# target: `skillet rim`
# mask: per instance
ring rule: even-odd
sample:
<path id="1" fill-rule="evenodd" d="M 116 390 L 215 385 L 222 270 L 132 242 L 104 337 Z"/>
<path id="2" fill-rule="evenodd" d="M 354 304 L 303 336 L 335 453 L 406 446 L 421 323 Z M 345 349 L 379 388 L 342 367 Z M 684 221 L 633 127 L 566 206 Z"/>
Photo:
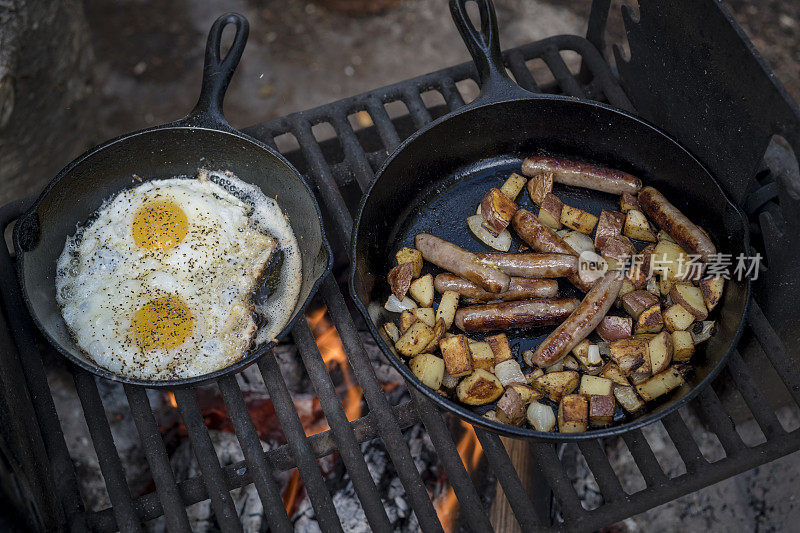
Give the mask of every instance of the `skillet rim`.
<path id="1" fill-rule="evenodd" d="M 508 97 L 490 101 L 480 101 L 480 96 L 474 101 L 431 122 L 405 139 L 383 163 L 369 184 L 360 201 L 351 237 L 350 250 L 349 294 L 363 317 L 374 340 L 390 363 L 400 372 L 403 378 L 442 409 L 449 411 L 470 424 L 502 435 L 533 440 L 553 442 L 571 442 L 620 435 L 653 423 L 676 411 L 698 396 L 720 373 L 727 364 L 732 351 L 736 349 L 744 329 L 751 302 L 751 280 L 746 278 L 744 284 L 744 305 L 733 338 L 723 356 L 702 380 L 670 405 L 625 423 L 577 433 L 542 432 L 492 421 L 448 398 L 444 398 L 423 384 L 392 352 L 382 338 L 365 305 L 355 290 L 358 235 L 362 216 L 374 188 L 386 169 L 407 146 L 428 132 L 451 119 L 476 110 L 517 102 L 550 101 L 591 107 L 616 114 L 624 120 L 631 120 L 653 131 L 688 155 L 694 162 L 711 180 L 727 203 L 727 207 L 734 212 L 745 230 L 743 241 L 745 252 L 751 253 L 747 219 L 739 207 L 733 203 L 714 175 L 685 147 L 670 135 L 648 121 L 622 109 L 603 103 L 569 96 L 531 93 L 531 95 Z"/>
<path id="2" fill-rule="evenodd" d="M 103 378 L 129 385 L 161 389 L 179 389 L 211 382 L 229 374 L 237 374 L 267 354 L 285 337 L 289 334 L 299 318 L 303 316 L 310 302 L 317 292 L 322 281 L 330 274 L 333 264 L 333 253 L 327 238 L 319 205 L 316 197 L 304 177 L 284 156 L 261 141 L 225 124 L 221 128 L 219 124 L 210 125 L 189 123 L 186 118 L 177 121 L 123 134 L 87 150 L 65 166 L 45 187 L 28 210 L 19 217 L 13 231 L 13 242 L 16 259 L 15 264 L 21 295 L 29 315 L 42 335 L 60 354 L 79 367 Z M 275 337 L 251 354 L 227 366 L 213 372 L 197 376 L 172 380 L 146 380 L 129 377 L 114 373 L 95 363 L 91 364 L 76 357 L 59 342 L 50 335 L 33 309 L 28 294 L 23 267 L 25 252 L 20 242 L 19 233 L 25 219 L 34 214 L 42 202 L 57 184 L 78 165 L 90 159 L 109 147 L 141 135 L 145 135 L 162 130 L 176 130 L 205 131 L 221 135 L 229 135 L 249 143 L 265 151 L 289 169 L 303 186 L 311 199 L 319 222 L 321 242 L 320 252 L 324 250 L 326 257 L 325 269 L 314 281 L 307 297 Z"/>

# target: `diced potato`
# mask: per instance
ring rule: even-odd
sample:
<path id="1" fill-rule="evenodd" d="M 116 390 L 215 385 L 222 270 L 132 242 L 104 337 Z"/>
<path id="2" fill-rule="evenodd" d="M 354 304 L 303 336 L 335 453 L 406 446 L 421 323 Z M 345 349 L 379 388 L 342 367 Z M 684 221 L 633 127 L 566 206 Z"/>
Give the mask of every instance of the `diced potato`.
<path id="1" fill-rule="evenodd" d="M 637 391 L 644 401 L 650 401 L 663 395 L 682 385 L 684 381 L 682 374 L 674 366 L 661 373 L 655 375 L 643 383 L 636 386 Z"/>
<path id="2" fill-rule="evenodd" d="M 423 265 L 423 257 L 421 252 L 413 248 L 404 247 L 396 253 L 396 259 L 398 264 L 411 263 L 414 268 L 413 277 L 416 278 L 420 276 Z"/>
<path id="3" fill-rule="evenodd" d="M 659 304 L 659 298 L 647 290 L 636 290 L 625 294 L 622 298 L 622 306 L 625 310 L 634 320 L 638 320 L 642 313 L 652 307 Z"/>
<path id="4" fill-rule="evenodd" d="M 560 199 L 551 193 L 548 193 L 545 197 L 541 205 L 538 215 L 539 220 L 544 224 L 553 229 L 557 229 L 561 228 L 561 214 L 564 206 Z"/>
<path id="5" fill-rule="evenodd" d="M 634 413 L 643 407 L 644 403 L 638 395 L 633 387 L 627 386 L 615 386 L 614 391 L 614 396 L 621 406 L 629 413 Z"/>
<path id="6" fill-rule="evenodd" d="M 599 370 L 602 364 L 602 360 L 600 356 L 598 347 L 586 339 L 585 339 L 573 348 L 572 353 L 584 370 L 591 372 L 592 371 Z"/>
<path id="7" fill-rule="evenodd" d="M 442 295 L 436 313 L 436 318 L 444 321 L 446 329 L 449 329 L 453 323 L 459 300 L 459 294 L 454 291 L 445 291 Z"/>
<path id="8" fill-rule="evenodd" d="M 636 197 L 628 193 L 624 193 L 620 199 L 620 210 L 624 213 L 626 213 L 633 209 L 636 210 L 641 211 L 641 208 Z"/>
<path id="9" fill-rule="evenodd" d="M 525 404 L 518 392 L 513 389 L 507 389 L 498 401 L 496 407 L 496 414 L 499 421 L 510 425 L 519 426 L 523 423 L 526 413 Z"/>
<path id="10" fill-rule="evenodd" d="M 445 366 L 445 369 L 442 380 L 441 387 L 450 390 L 454 389 L 458 385 L 460 378 L 450 375 L 447 371 Z"/>
<path id="11" fill-rule="evenodd" d="M 493 371 L 494 365 L 494 355 L 489 344 L 485 342 L 470 341 L 469 345 L 472 356 L 474 368 L 481 368 L 488 371 Z"/>
<path id="12" fill-rule="evenodd" d="M 424 323 L 430 327 L 434 327 L 436 322 L 435 313 L 433 309 L 434 308 L 426 307 L 424 308 L 416 308 L 410 311 L 416 318 Z"/>
<path id="13" fill-rule="evenodd" d="M 676 242 L 666 231 L 662 230 L 660 230 L 657 235 L 657 240 L 660 241 L 666 241 L 674 243 Z"/>
<path id="14" fill-rule="evenodd" d="M 455 377 L 461 377 L 471 373 L 473 369 L 473 362 L 471 352 L 466 338 L 462 335 L 457 335 L 440 340 L 440 348 L 445 364 L 448 373 Z"/>
<path id="15" fill-rule="evenodd" d="M 605 426 L 611 424 L 613 420 L 615 405 L 615 399 L 612 393 L 608 395 L 593 395 L 589 396 L 589 423 L 593 426 Z"/>
<path id="16" fill-rule="evenodd" d="M 624 214 L 617 211 L 607 210 L 602 210 L 599 219 L 597 226 L 594 243 L 594 247 L 598 249 L 602 249 L 607 239 L 613 236 L 617 236 L 621 234 L 623 229 L 626 218 Z"/>
<path id="17" fill-rule="evenodd" d="M 674 284 L 674 281 L 663 275 L 658 277 L 658 284 L 659 292 L 663 297 L 669 294 Z"/>
<path id="18" fill-rule="evenodd" d="M 402 263 L 391 269 L 387 276 L 387 280 L 393 293 L 399 301 L 404 299 L 413 279 L 414 267 L 413 263 Z"/>
<path id="19" fill-rule="evenodd" d="M 515 200 L 527 183 L 527 178 L 513 172 L 500 188 L 500 191 L 513 201 Z"/>
<path id="20" fill-rule="evenodd" d="M 636 251 L 635 247 L 628 237 L 620 235 L 607 238 L 601 253 L 601 254 L 607 261 L 614 260 L 614 262 L 609 262 L 609 268 L 618 269 L 624 265 L 629 261 L 631 257 L 635 255 Z M 627 278 L 632 282 L 635 280 Z"/>
<path id="21" fill-rule="evenodd" d="M 568 355 L 562 359 L 564 369 L 573 370 L 580 370 L 580 364 L 574 356 Z"/>
<path id="22" fill-rule="evenodd" d="M 579 388 L 579 394 L 587 395 L 612 395 L 613 383 L 610 379 L 604 377 L 587 375 L 582 375 Z"/>
<path id="23" fill-rule="evenodd" d="M 590 236 L 580 232 L 570 230 L 561 238 L 579 255 L 585 252 L 594 252 L 594 245 Z"/>
<path id="24" fill-rule="evenodd" d="M 528 181 L 527 188 L 530 196 L 534 204 L 541 206 L 546 196 L 552 192 L 553 182 L 553 173 L 541 174 L 533 177 Z"/>
<path id="25" fill-rule="evenodd" d="M 392 322 L 386 322 L 383 326 L 383 328 L 389 338 L 394 344 L 399 340 L 400 335 L 398 327 Z"/>
<path id="26" fill-rule="evenodd" d="M 673 242 L 662 240 L 657 243 L 652 255 L 652 262 L 653 272 L 658 274 L 661 278 L 668 282 L 681 281 L 689 272 L 689 267 L 690 259 L 687 253 L 677 244 Z"/>
<path id="27" fill-rule="evenodd" d="M 537 431 L 544 432 L 550 432 L 555 426 L 556 422 L 556 418 L 552 408 L 549 406 L 534 400 L 527 408 L 527 417 L 529 422 Z"/>
<path id="28" fill-rule="evenodd" d="M 399 327 L 399 331 L 401 335 L 405 333 L 418 319 L 416 315 L 409 310 L 401 312 Z"/>
<path id="29" fill-rule="evenodd" d="M 648 346 L 649 355 L 652 373 L 657 374 L 667 369 L 672 361 L 673 353 L 673 343 L 672 336 L 669 332 L 663 331 L 650 340 Z"/>
<path id="30" fill-rule="evenodd" d="M 560 433 L 574 433 L 586 431 L 588 426 L 588 403 L 585 397 L 581 395 L 567 395 L 560 401 L 558 412 L 558 425 Z"/>
<path id="31" fill-rule="evenodd" d="M 483 227 L 496 236 L 501 232 L 506 229 L 518 207 L 516 203 L 497 188 L 491 188 L 481 201 L 481 216 L 484 218 Z"/>
<path id="32" fill-rule="evenodd" d="M 446 332 L 446 328 L 442 319 L 438 319 L 435 323 L 433 328 L 434 336 L 422 352 L 427 353 L 435 353 L 439 348 L 439 342 L 443 339 Z"/>
<path id="33" fill-rule="evenodd" d="M 402 354 L 406 356 L 411 356 L 420 354 L 434 337 L 433 329 L 420 321 L 415 321 L 399 339 L 395 345 L 396 349 Z"/>
<path id="34" fill-rule="evenodd" d="M 492 421 L 498 421 L 497 415 L 495 410 L 490 410 L 481 415 L 485 418 Z"/>
<path id="35" fill-rule="evenodd" d="M 657 303 L 642 313 L 637 320 L 634 330 L 635 334 L 650 333 L 658 333 L 664 328 L 664 319 L 661 312 L 660 304 Z"/>
<path id="36" fill-rule="evenodd" d="M 412 282 L 409 288 L 409 294 L 423 307 L 427 308 L 432 307 L 434 299 L 434 279 L 431 273 L 419 278 Z"/>
<path id="37" fill-rule="evenodd" d="M 674 331 L 672 333 L 673 353 L 672 360 L 676 362 L 686 362 L 690 361 L 695 351 L 695 345 L 692 337 L 690 331 Z"/>
<path id="38" fill-rule="evenodd" d="M 663 313 L 664 326 L 671 332 L 685 330 L 691 325 L 694 320 L 694 316 L 689 312 L 680 304 L 674 304 Z"/>
<path id="39" fill-rule="evenodd" d="M 592 214 L 575 207 L 564 205 L 561 214 L 561 223 L 566 226 L 586 234 L 591 234 L 598 221 L 598 218 Z"/>
<path id="40" fill-rule="evenodd" d="M 602 320 L 594 331 L 605 341 L 610 342 L 630 337 L 633 324 L 633 320 L 629 317 L 623 317 L 607 315 Z"/>
<path id="41" fill-rule="evenodd" d="M 545 374 L 539 377 L 534 381 L 533 386 L 536 390 L 543 392 L 550 399 L 555 402 L 560 401 L 563 396 L 571 393 L 578 387 L 580 379 L 578 372 L 572 371 L 558 371 Z"/>
<path id="42" fill-rule="evenodd" d="M 633 239 L 650 242 L 656 242 L 656 236 L 651 229 L 648 221 L 645 215 L 640 210 L 632 209 L 628 211 L 624 226 L 623 234 Z"/>
<path id="43" fill-rule="evenodd" d="M 527 383 L 532 386 L 536 379 L 541 376 L 544 375 L 544 371 L 540 368 L 536 368 L 530 369 L 529 367 L 522 371 L 526 378 Z"/>
<path id="44" fill-rule="evenodd" d="M 511 348 L 507 337 L 505 333 L 501 333 L 496 335 L 486 337 L 485 340 L 489 345 L 494 355 L 494 359 L 495 365 L 512 358 Z"/>
<path id="45" fill-rule="evenodd" d="M 494 373 L 503 385 L 505 387 L 515 383 L 522 384 L 526 384 L 527 382 L 518 362 L 512 359 L 511 359 L 495 364 Z"/>
<path id="46" fill-rule="evenodd" d="M 708 313 L 701 289 L 689 283 L 675 283 L 671 289 L 670 294 L 673 302 L 679 304 L 694 316 L 696 320 L 703 321 L 708 317 Z"/>
<path id="47" fill-rule="evenodd" d="M 543 396 L 541 392 L 534 390 L 531 386 L 517 383 L 512 383 L 506 388 L 516 390 L 520 395 L 523 401 L 526 405 L 531 402 L 539 399 Z"/>
<path id="48" fill-rule="evenodd" d="M 593 343 L 587 339 L 584 339 L 575 346 L 572 350 L 573 355 L 582 363 L 587 359 L 589 346 Z"/>
<path id="49" fill-rule="evenodd" d="M 659 283 L 656 277 L 652 276 L 648 280 L 647 284 L 644 289 L 652 293 L 658 297 L 661 293 Z"/>
<path id="50" fill-rule="evenodd" d="M 700 287 L 705 305 L 709 312 L 715 308 L 721 300 L 724 288 L 725 279 L 721 277 L 717 277 L 700 281 Z"/>
<path id="51" fill-rule="evenodd" d="M 614 362 L 618 365 L 620 370 L 626 375 L 630 375 L 636 370 L 644 364 L 647 348 L 647 340 L 630 338 L 619 340 L 609 344 L 610 352 L 610 356 Z"/>
<path id="52" fill-rule="evenodd" d="M 625 278 L 615 303 L 616 306 L 619 307 L 623 306 L 622 298 L 626 295 L 636 290 L 632 283 L 629 279 Z"/>
<path id="53" fill-rule="evenodd" d="M 642 289 L 646 286 L 648 279 L 647 275 L 641 265 L 633 264 L 627 269 L 626 278 L 631 281 L 635 289 Z"/>
<path id="54" fill-rule="evenodd" d="M 409 363 L 409 367 L 412 373 L 424 384 L 430 388 L 436 390 L 440 388 L 445 370 L 445 366 L 442 359 L 432 354 L 421 354 L 413 358 Z"/>
<path id="55" fill-rule="evenodd" d="M 491 373 L 483 369 L 476 369 L 473 373 L 462 379 L 456 389 L 456 393 L 459 400 L 463 403 L 470 405 L 482 405 L 493 402 L 503 394 L 504 390 L 499 380 Z"/>

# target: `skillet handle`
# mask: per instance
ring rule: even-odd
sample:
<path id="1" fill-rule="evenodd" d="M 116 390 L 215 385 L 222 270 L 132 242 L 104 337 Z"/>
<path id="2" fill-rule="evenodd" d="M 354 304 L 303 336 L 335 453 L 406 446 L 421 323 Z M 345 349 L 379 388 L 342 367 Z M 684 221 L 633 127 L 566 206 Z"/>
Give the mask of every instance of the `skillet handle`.
<path id="1" fill-rule="evenodd" d="M 232 129 L 224 117 L 223 110 L 223 102 L 226 91 L 242 56 L 249 34 L 249 23 L 245 17 L 237 13 L 228 13 L 219 17 L 214 23 L 209 33 L 205 53 L 205 59 L 201 92 L 196 106 L 183 122 L 188 125 L 199 126 L 208 126 L 228 130 Z M 230 24 L 235 25 L 236 31 L 233 42 L 225 58 L 220 57 L 221 42 L 223 31 Z"/>
<path id="2" fill-rule="evenodd" d="M 533 94 L 520 87 L 508 75 L 504 65 L 500 45 L 496 15 L 492 0 L 455 0 L 450 0 L 450 10 L 456 26 L 460 33 L 477 67 L 481 92 L 477 99 L 469 105 L 479 105 L 492 102 L 533 96 Z M 481 28 L 479 32 L 470 19 L 467 10 L 467 5 L 469 1 L 474 1 L 479 7 Z"/>

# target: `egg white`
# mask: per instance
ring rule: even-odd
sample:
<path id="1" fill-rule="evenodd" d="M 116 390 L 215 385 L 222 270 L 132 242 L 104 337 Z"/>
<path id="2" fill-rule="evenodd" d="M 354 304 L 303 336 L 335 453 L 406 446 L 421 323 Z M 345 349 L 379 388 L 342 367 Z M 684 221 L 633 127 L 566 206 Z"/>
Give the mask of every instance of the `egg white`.
<path id="1" fill-rule="evenodd" d="M 251 344 L 257 328 L 253 315 L 252 294 L 271 255 L 279 245 L 286 250 L 295 269 L 299 258 L 296 241 L 276 202 L 261 193 L 254 205 L 250 188 L 246 203 L 210 178 L 209 172 L 201 171 L 197 179 L 176 178 L 150 181 L 122 192 L 101 207 L 93 221 L 68 240 L 57 265 L 56 290 L 63 317 L 79 346 L 99 365 L 121 375 L 151 380 L 175 379 L 202 375 L 227 366 L 240 359 Z M 176 348 L 143 350 L 135 341 L 131 324 L 136 311 L 150 301 L 164 295 L 178 296 L 190 310 L 193 322 L 189 337 Z M 164 200 L 180 206 L 188 221 L 188 233 L 175 247 L 166 250 L 146 249 L 136 244 L 131 227 L 136 213 L 144 203 Z M 277 218 L 284 224 L 277 229 L 281 237 L 280 242 L 267 233 L 264 221 L 274 223 Z M 290 282 L 290 290 L 283 296 L 296 297 L 299 284 Z M 225 175 L 226 184 L 244 184 L 231 175 Z M 270 217 L 257 216 L 260 212 L 270 212 Z"/>

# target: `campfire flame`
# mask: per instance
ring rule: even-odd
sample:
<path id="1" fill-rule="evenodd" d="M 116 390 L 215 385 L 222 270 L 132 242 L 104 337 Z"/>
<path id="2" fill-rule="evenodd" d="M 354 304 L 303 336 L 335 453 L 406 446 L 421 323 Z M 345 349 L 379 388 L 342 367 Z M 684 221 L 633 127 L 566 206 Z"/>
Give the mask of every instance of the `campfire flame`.
<path id="1" fill-rule="evenodd" d="M 465 466 L 468 473 L 472 473 L 478 465 L 483 454 L 482 448 L 475 433 L 473 426 L 465 422 L 459 421 L 463 431 L 457 446 L 457 450 L 461 459 Z M 437 499 L 434 504 L 437 514 L 445 532 L 450 532 L 455 530 L 457 522 L 459 503 L 452 487 L 448 485 L 447 492 Z"/>
<path id="2" fill-rule="evenodd" d="M 349 368 L 347 356 L 337 331 L 326 315 L 328 310 L 324 307 L 310 313 L 306 318 L 313 334 L 321 356 L 326 366 L 330 371 L 336 364 L 342 373 L 343 385 L 345 389 L 342 405 L 348 420 L 352 421 L 361 417 L 362 411 L 362 390 L 355 382 Z M 297 469 L 295 469 L 283 493 L 283 501 L 288 517 L 293 516 L 302 501 L 305 490 Z M 304 428 L 308 437 L 324 431 L 330 427 L 326 423 Z"/>

